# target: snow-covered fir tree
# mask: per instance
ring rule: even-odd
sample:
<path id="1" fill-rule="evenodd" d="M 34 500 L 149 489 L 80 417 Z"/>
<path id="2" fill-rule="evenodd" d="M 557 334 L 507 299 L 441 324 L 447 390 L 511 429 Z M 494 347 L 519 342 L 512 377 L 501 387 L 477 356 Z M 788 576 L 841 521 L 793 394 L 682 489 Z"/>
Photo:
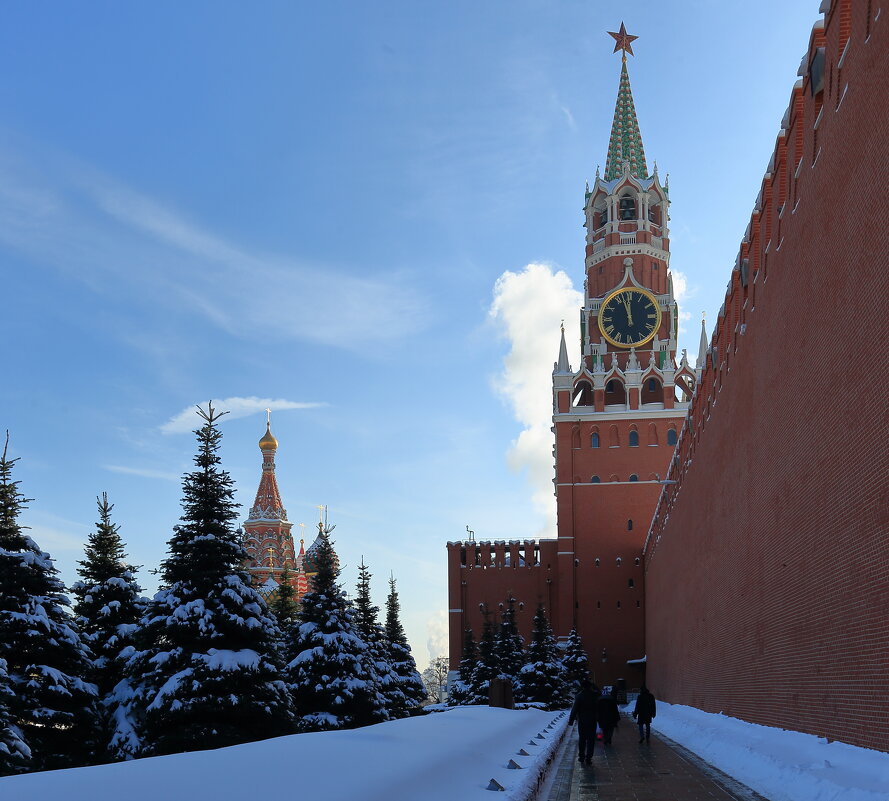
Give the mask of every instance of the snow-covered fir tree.
<path id="1" fill-rule="evenodd" d="M 488 704 L 489 698 L 490 681 L 498 676 L 500 672 L 496 651 L 496 628 L 486 604 L 482 604 L 483 624 L 482 632 L 478 645 L 478 659 L 472 674 L 470 685 L 471 697 L 468 703 L 473 704 Z"/>
<path id="2" fill-rule="evenodd" d="M 395 578 L 390 576 L 389 585 L 390 591 L 387 597 L 386 612 L 385 634 L 388 653 L 388 659 L 399 679 L 399 686 L 404 697 L 405 706 L 397 713 L 401 715 L 408 714 L 408 710 L 421 706 L 426 696 L 426 690 L 411 652 L 400 618 L 400 603 Z"/>
<path id="3" fill-rule="evenodd" d="M 390 663 L 384 630 L 378 619 L 379 608 L 372 603 L 370 592 L 370 580 L 372 576 L 362 557 L 361 562 L 358 568 L 358 580 L 354 605 L 354 620 L 357 632 L 367 646 L 366 663 L 366 675 L 375 681 L 384 699 L 387 716 L 391 718 L 402 717 L 407 704 L 400 683 L 400 678 Z"/>
<path id="4" fill-rule="evenodd" d="M 466 705 L 480 702 L 475 699 L 472 689 L 473 676 L 478 664 L 479 657 L 478 648 L 472 629 L 467 627 L 464 632 L 463 647 L 458 671 L 459 675 L 450 688 L 448 702 L 452 705 Z"/>
<path id="5" fill-rule="evenodd" d="M 90 669 L 90 654 L 71 615 L 66 610 L 69 602 L 51 559 L 23 530 L 18 519 L 27 502 L 12 477 L 15 460 L 7 457 L 8 432 L 0 463 L 0 659 L 4 660 L 8 684 L 11 694 L 7 695 L 9 718 L 16 730 L 6 734 L 24 742 L 31 751 L 30 769 L 43 770 L 84 765 L 91 760 L 97 733 L 97 689 L 86 677 Z"/>
<path id="6" fill-rule="evenodd" d="M 302 597 L 299 619 L 289 631 L 286 638 L 289 661 L 286 668 L 287 680 L 298 716 L 298 730 L 303 732 L 354 728 L 387 720 L 384 699 L 374 678 L 365 675 L 368 647 L 356 630 L 352 606 L 339 583 L 337 561 L 329 535 L 333 527 L 320 524 L 315 557 L 316 574 L 312 577 L 311 590 Z"/>
<path id="7" fill-rule="evenodd" d="M 575 627 L 570 632 L 565 651 L 561 661 L 565 669 L 565 676 L 569 694 L 577 692 L 582 681 L 589 678 L 590 672 L 588 658 L 581 639 Z"/>
<path id="8" fill-rule="evenodd" d="M 211 405 L 197 411 L 204 424 L 195 431 L 199 445 L 194 461 L 197 468 L 183 477 L 183 514 L 169 542 L 169 555 L 162 564 L 161 573 L 164 584 L 149 606 L 140 629 L 141 648 L 128 663 L 135 698 L 137 751 L 141 755 L 162 754 L 224 746 L 281 735 L 292 731 L 293 719 L 286 686 L 280 676 L 281 666 L 277 646 L 281 633 L 262 596 L 253 588 L 243 566 L 248 558 L 233 525 L 237 512 L 231 477 L 220 467 L 218 422 L 222 414 Z"/>
<path id="9" fill-rule="evenodd" d="M 30 769 L 31 752 L 24 740 L 20 729 L 13 717 L 10 708 L 10 703 L 14 701 L 14 693 L 10 684 L 6 660 L 0 657 L 0 777 L 25 772 Z"/>
<path id="10" fill-rule="evenodd" d="M 85 546 L 85 559 L 79 562 L 81 580 L 72 585 L 71 590 L 76 600 L 74 607 L 75 619 L 93 654 L 91 679 L 98 687 L 102 722 L 102 738 L 97 759 L 103 759 L 102 748 L 109 749 L 111 758 L 118 758 L 117 749 L 108 745 L 118 726 L 119 715 L 123 714 L 118 697 L 127 695 L 128 685 L 117 688 L 119 682 L 124 681 L 125 664 L 131 654 L 135 631 L 144 612 L 145 600 L 140 597 L 141 590 L 134 577 L 136 568 L 126 563 L 125 547 L 119 533 L 119 527 L 111 521 L 112 506 L 105 493 L 97 500 L 99 519 Z"/>
<path id="11" fill-rule="evenodd" d="M 292 576 L 289 566 L 285 565 L 281 574 L 278 588 L 269 604 L 269 608 L 274 615 L 283 632 L 298 618 L 299 604 L 296 599 L 296 591 L 291 582 Z"/>
<path id="12" fill-rule="evenodd" d="M 515 701 L 525 700 L 522 694 L 522 690 L 519 678 L 519 673 L 524 663 L 524 641 L 519 633 L 515 618 L 515 610 L 516 599 L 510 595 L 506 600 L 505 604 L 501 604 L 501 620 L 496 633 L 494 650 L 497 669 L 497 677 L 511 681 L 513 689 L 513 696 Z"/>
<path id="13" fill-rule="evenodd" d="M 543 703 L 550 709 L 561 708 L 566 702 L 566 671 L 560 659 L 560 655 L 550 623 L 543 605 L 539 604 L 534 618 L 531 641 L 526 652 L 526 661 L 519 674 L 523 700 Z"/>

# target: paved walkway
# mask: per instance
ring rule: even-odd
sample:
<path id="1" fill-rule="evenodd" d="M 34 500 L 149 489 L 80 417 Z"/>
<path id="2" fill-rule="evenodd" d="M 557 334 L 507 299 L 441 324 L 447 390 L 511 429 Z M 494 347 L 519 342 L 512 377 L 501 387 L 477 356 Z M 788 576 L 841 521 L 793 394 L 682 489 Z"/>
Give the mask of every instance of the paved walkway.
<path id="1" fill-rule="evenodd" d="M 565 739 L 555 768 L 557 772 L 547 801 L 769 801 L 750 789 L 712 767 L 677 744 L 653 734 L 649 743 L 638 744 L 638 729 L 631 719 L 623 718 L 613 738 L 613 745 L 604 750 L 601 741 L 597 742 L 591 766 L 580 765 L 577 760 L 577 726 L 572 727 Z"/>

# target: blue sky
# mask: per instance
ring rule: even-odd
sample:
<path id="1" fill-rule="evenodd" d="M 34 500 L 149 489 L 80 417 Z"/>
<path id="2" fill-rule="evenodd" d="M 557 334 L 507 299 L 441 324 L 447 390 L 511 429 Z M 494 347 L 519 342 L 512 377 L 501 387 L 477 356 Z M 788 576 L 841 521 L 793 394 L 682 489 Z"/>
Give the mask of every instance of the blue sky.
<path id="1" fill-rule="evenodd" d="M 95 517 L 95 495 L 107 490 L 130 553 L 148 590 L 179 512 L 180 475 L 190 467 L 195 441 L 176 417 L 213 397 L 235 410 L 224 425 L 223 457 L 247 511 L 258 483 L 265 406 L 273 400 L 279 482 L 291 521 L 314 524 L 317 504 L 328 504 L 348 588 L 362 554 L 375 576 L 374 594 L 382 604 L 390 569 L 398 579 L 408 634 L 421 667 L 446 645 L 446 542 L 464 537 L 467 524 L 482 539 L 521 539 L 552 532 L 548 433 L 549 373 L 557 353 L 559 320 L 574 338 L 583 268 L 582 189 L 605 158 L 621 63 L 608 32 L 621 24 L 637 37 L 629 68 L 646 154 L 671 181 L 672 261 L 685 319 L 681 345 L 696 353 L 701 310 L 715 318 L 818 8 L 817 0 L 634 3 L 616 6 L 590 2 L 216 2 L 7 4 L 0 29 L 0 251 L 5 378 L 0 387 L 0 427 L 9 428 L 23 491 L 34 500 L 24 520 L 70 582 Z"/>

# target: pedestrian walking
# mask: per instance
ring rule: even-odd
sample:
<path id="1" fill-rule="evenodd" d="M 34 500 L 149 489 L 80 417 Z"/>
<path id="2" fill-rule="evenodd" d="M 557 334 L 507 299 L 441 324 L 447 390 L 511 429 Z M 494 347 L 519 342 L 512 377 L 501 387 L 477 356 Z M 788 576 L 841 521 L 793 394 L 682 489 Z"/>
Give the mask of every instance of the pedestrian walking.
<path id="1" fill-rule="evenodd" d="M 607 746 L 611 745 L 613 733 L 619 722 L 620 716 L 616 698 L 617 692 L 616 688 L 613 688 L 610 693 L 601 695 L 597 702 L 597 710 L 596 714 L 598 726 L 602 729 L 603 735 L 603 744 Z"/>
<path id="2" fill-rule="evenodd" d="M 643 683 L 632 714 L 638 725 L 640 738 L 639 743 L 650 741 L 650 725 L 652 720 L 656 715 L 656 702 L 654 696 Z"/>
<path id="3" fill-rule="evenodd" d="M 589 679 L 584 679 L 581 683 L 581 687 L 575 698 L 569 717 L 568 726 L 572 725 L 576 720 L 578 725 L 578 761 L 587 764 L 591 764 L 595 743 L 597 727 L 597 707 L 598 693 L 594 691 Z"/>

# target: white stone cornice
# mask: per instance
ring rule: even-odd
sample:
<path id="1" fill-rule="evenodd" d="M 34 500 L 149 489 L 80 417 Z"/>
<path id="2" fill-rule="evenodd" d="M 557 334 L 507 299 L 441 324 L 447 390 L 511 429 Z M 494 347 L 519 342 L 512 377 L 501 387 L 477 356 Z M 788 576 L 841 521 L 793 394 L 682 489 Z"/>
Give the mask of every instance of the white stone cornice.
<path id="1" fill-rule="evenodd" d="M 591 407 L 573 407 L 569 412 L 553 414 L 553 423 L 574 422 L 596 422 L 626 419 L 638 420 L 651 419 L 685 419 L 688 409 L 688 401 L 676 402 L 673 409 L 660 409 L 642 408 L 634 410 L 627 409 L 601 412 L 597 412 Z"/>
<path id="2" fill-rule="evenodd" d="M 622 255 L 626 256 L 641 255 L 647 255 L 661 260 L 668 264 L 670 255 L 669 251 L 664 249 L 658 248 L 646 243 L 633 244 L 623 245 L 619 244 L 607 246 L 601 250 L 587 257 L 586 264 L 587 269 L 608 258 Z"/>

